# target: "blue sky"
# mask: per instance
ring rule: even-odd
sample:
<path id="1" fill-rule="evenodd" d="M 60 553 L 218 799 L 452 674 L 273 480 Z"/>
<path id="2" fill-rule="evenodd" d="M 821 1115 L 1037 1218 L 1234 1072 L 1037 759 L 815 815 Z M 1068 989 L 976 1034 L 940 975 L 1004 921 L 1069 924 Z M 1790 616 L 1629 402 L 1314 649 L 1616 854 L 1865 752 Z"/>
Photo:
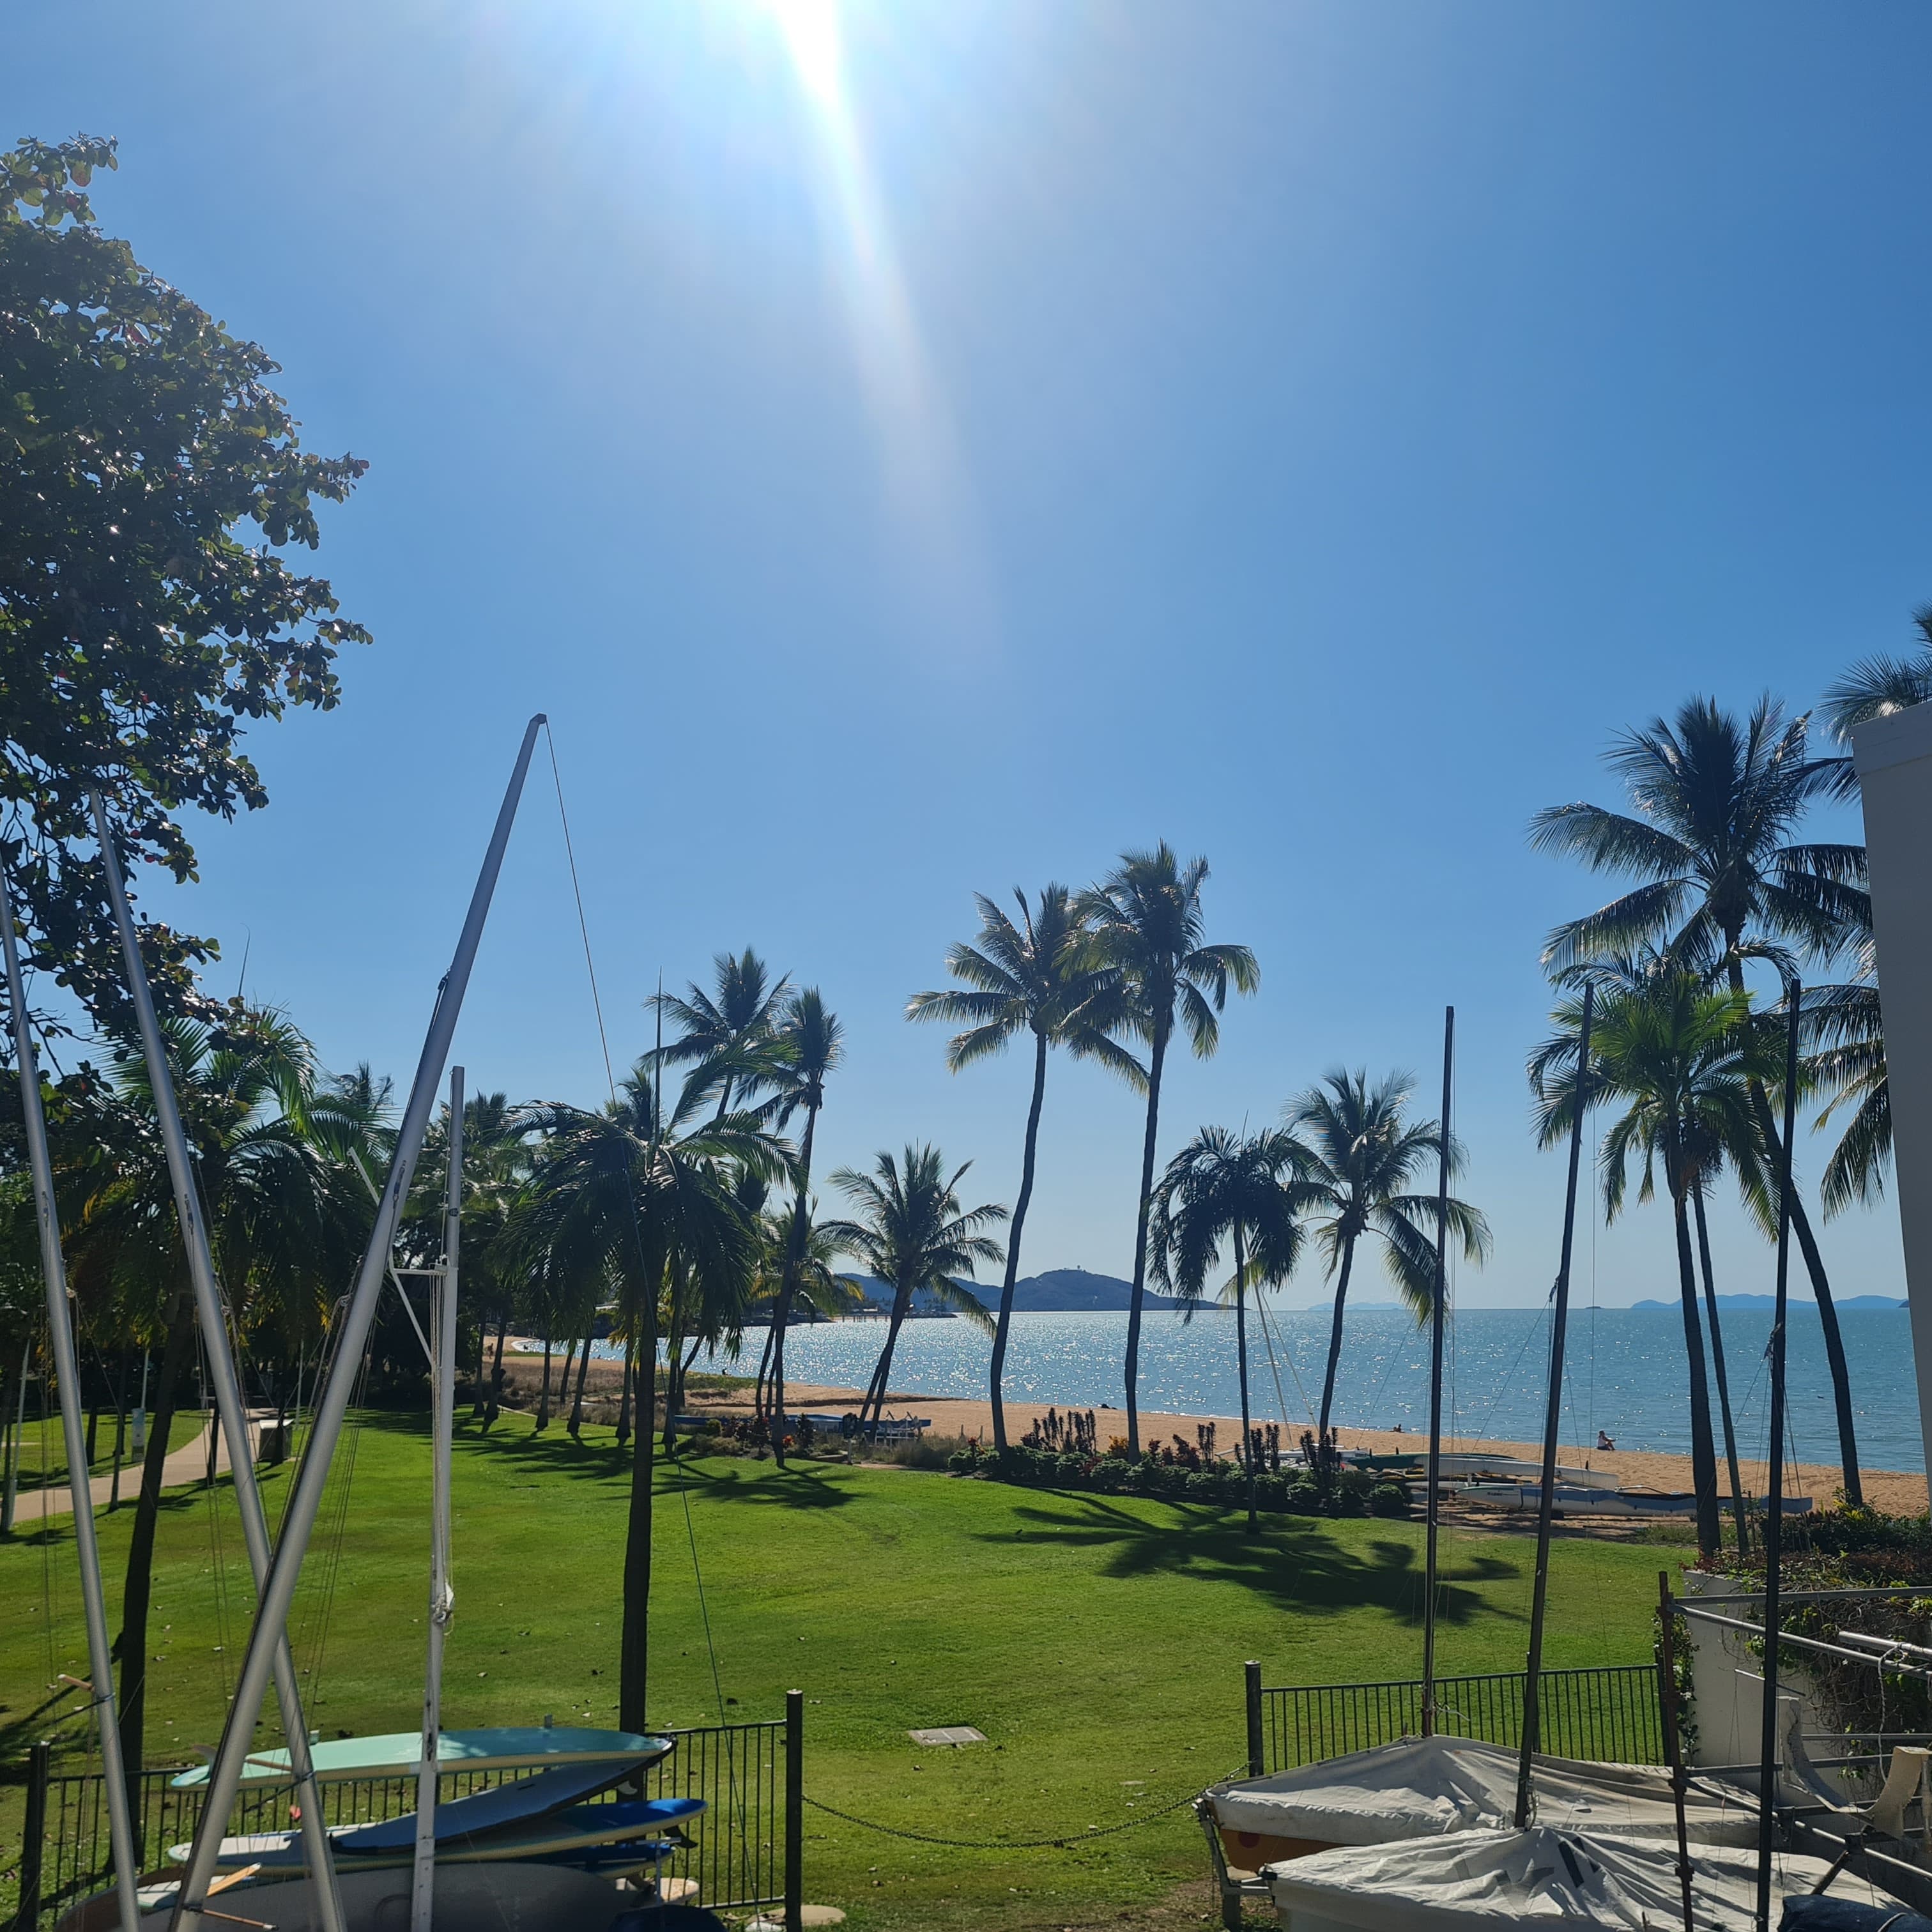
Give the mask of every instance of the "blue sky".
<path id="1" fill-rule="evenodd" d="M 146 262 L 274 354 L 310 445 L 372 462 L 352 506 L 328 518 L 320 565 L 378 642 L 346 661 L 344 707 L 255 734 L 272 807 L 201 836 L 202 883 L 150 900 L 225 943 L 224 993 L 247 946 L 250 992 L 286 1005 L 336 1066 L 365 1058 L 406 1078 L 524 717 L 554 718 L 614 1047 L 625 1059 L 649 1043 L 643 998 L 746 943 L 826 993 L 851 1038 L 821 1130 L 826 1166 L 924 1136 L 974 1162 L 974 1198 L 1011 1198 L 1028 1070 L 1022 1059 L 956 1078 L 899 1008 L 972 925 L 971 892 L 1094 877 L 1119 849 L 1162 838 L 1211 858 L 1210 927 L 1258 950 L 1264 988 L 1229 1014 L 1220 1058 L 1174 1069 L 1163 1150 L 1205 1120 L 1258 1122 L 1337 1060 L 1434 1073 L 1443 1004 L 1460 1012 L 1462 1125 L 1498 1253 L 1466 1301 L 1534 1302 L 1554 1270 L 1561 1165 L 1531 1148 L 1521 1064 L 1546 1009 L 1536 955 L 1546 928 L 1607 892 L 1524 844 L 1532 810 L 1612 788 L 1596 761 L 1614 730 L 1702 690 L 1742 706 L 1767 686 L 1804 706 L 1850 657 L 1904 643 L 1909 610 L 1931 596 L 1925 12 L 1916 8 L 1216 5 L 866 0 L 775 9 L 753 0 L 355 0 L 305 10 L 207 2 L 189 9 L 102 3 L 9 50 L 6 132 L 116 134 L 123 164 L 96 205 Z M 593 1101 L 602 1076 L 551 794 L 532 787 L 460 1036 L 472 1085 Z M 1027 1264 L 1128 1267 L 1140 1120 L 1132 1098 L 1092 1072 L 1055 1067 Z M 1666 1226 L 1653 1210 L 1598 1238 L 1593 1273 L 1606 1302 L 1670 1292 Z M 1834 1222 L 1826 1246 L 1844 1292 L 1903 1292 L 1892 1215 Z M 1725 1218 L 1720 1287 L 1767 1288 L 1766 1250 Z"/>

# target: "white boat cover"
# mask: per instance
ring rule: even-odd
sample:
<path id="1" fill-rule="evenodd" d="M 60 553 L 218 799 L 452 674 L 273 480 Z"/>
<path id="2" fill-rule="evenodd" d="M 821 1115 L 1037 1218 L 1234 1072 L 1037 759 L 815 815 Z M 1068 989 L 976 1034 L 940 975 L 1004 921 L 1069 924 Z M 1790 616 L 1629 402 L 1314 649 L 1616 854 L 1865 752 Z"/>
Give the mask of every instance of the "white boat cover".
<path id="1" fill-rule="evenodd" d="M 1518 1761 L 1516 1750 L 1479 1741 L 1442 1736 L 1402 1741 L 1263 1778 L 1216 1786 L 1207 1793 L 1218 1823 L 1232 1831 L 1349 1846 L 1382 1844 L 1514 1824 Z M 1538 1755 L 1532 1778 L 1537 1822 L 1545 1826 L 1675 1839 L 1675 1810 L 1666 1773 L 1660 1767 L 1593 1762 Z M 1746 1786 L 1694 1774 L 1686 1798 L 1687 1829 L 1695 1843 L 1754 1846 L 1757 1833 L 1757 1799 Z"/>
<path id="2" fill-rule="evenodd" d="M 1282 1862 L 1267 1870 L 1284 1932 L 1497 1932 L 1513 1926 L 1615 1928 L 1615 1932 L 1678 1932 L 1683 1922 L 1674 1844 L 1532 1827 L 1526 1830 L 1478 1831 L 1402 1844 L 1340 1849 Z M 1693 1912 L 1698 1932 L 1752 1932 L 1756 1913 L 1756 1852 L 1706 1846 L 1694 1850 Z M 1822 1860 L 1786 1855 L 1774 1862 L 1772 1908 L 1775 1925 L 1785 1895 L 1810 1892 L 1830 1868 Z M 1898 1901 L 1846 1873 L 1832 1882 L 1833 1896 L 1897 1907 Z"/>

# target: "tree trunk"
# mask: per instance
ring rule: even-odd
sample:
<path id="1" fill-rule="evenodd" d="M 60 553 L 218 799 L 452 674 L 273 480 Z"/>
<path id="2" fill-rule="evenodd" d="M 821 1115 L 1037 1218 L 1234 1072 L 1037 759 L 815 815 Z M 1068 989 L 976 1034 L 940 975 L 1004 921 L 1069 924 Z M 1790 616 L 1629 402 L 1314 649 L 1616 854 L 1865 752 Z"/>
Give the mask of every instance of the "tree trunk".
<path id="1" fill-rule="evenodd" d="M 1246 1474 L 1247 1529 L 1250 1536 L 1258 1532 L 1256 1469 L 1251 1433 L 1248 1354 L 1245 1316 L 1245 1250 L 1243 1226 L 1238 1216 L 1234 1222 L 1233 1238 L 1236 1273 L 1236 1302 L 1238 1352 L 1241 1414 L 1241 1458 Z"/>
<path id="2" fill-rule="evenodd" d="M 550 1414 L 550 1366 L 553 1338 L 547 1330 L 544 1338 L 543 1370 L 538 1413 L 535 1432 L 542 1432 L 548 1426 Z"/>
<path id="3" fill-rule="evenodd" d="M 100 1378 L 90 1393 L 86 1436 L 86 1454 L 88 1466 L 88 1474 L 90 1480 L 93 1466 L 98 1458 L 98 1432 L 102 1390 Z M 81 1379 L 84 1386 L 86 1379 L 83 1373 Z"/>
<path id="4" fill-rule="evenodd" d="M 762 1423 L 766 1415 L 770 1368 L 776 1331 L 775 1323 L 767 1324 L 765 1341 L 761 1352 L 754 1387 L 754 1417 Z"/>
<path id="5" fill-rule="evenodd" d="M 912 1291 L 910 1286 L 902 1286 L 896 1292 L 886 1338 L 874 1376 L 872 1396 L 874 1431 L 882 1418 L 883 1406 L 890 1384 L 890 1370 L 901 1328 L 911 1304 Z M 862 1409 L 860 1420 L 865 1420 Z"/>
<path id="6" fill-rule="evenodd" d="M 682 1406 L 681 1369 L 686 1284 L 676 1281 L 671 1298 L 670 1318 L 666 1347 L 666 1395 L 663 1448 L 667 1456 L 675 1455 L 676 1417 Z"/>
<path id="7" fill-rule="evenodd" d="M 1710 1419 L 1708 1378 L 1692 1254 L 1689 1219 L 1683 1197 L 1672 1191 L 1672 1204 L 1680 1275 L 1680 1295 L 1684 1329 L 1688 1370 L 1694 1486 L 1700 1550 L 1704 1556 L 1713 1558 L 1722 1546 L 1714 1452 Z"/>
<path id="8" fill-rule="evenodd" d="M 556 1394 L 556 1409 L 560 1413 L 564 1411 L 570 1392 L 572 1366 L 576 1358 L 577 1340 L 574 1334 L 567 1343 L 566 1356 L 558 1380 Z"/>
<path id="9" fill-rule="evenodd" d="M 1842 1484 L 1847 1505 L 1862 1508 L 1864 1498 L 1848 1371 L 1838 1316 L 1823 1262 L 1800 1190 L 1793 1185 L 1790 1206 L 1792 1228 L 1798 1239 L 1820 1317 L 1833 1390 L 1840 1454 Z M 1775 1172 L 1782 1172 L 1783 1142 L 1762 1083 L 1752 1080 L 1748 1088 L 1756 1122 Z M 1733 992 L 1744 991 L 1742 962 L 1732 934 L 1728 973 Z"/>
<path id="10" fill-rule="evenodd" d="M 656 1297 L 653 1288 L 644 1293 L 633 1346 L 637 1360 L 634 1378 L 638 1407 L 623 1570 L 623 1617 L 620 1662 L 620 1728 L 640 1734 L 646 1730 L 646 1717 L 656 1430 Z"/>
<path id="11" fill-rule="evenodd" d="M 568 1427 L 573 1438 L 580 1440 L 588 1364 L 590 1358 L 591 1338 L 587 1334 L 582 1343 L 572 1412 Z"/>
<path id="12" fill-rule="evenodd" d="M 1345 1240 L 1341 1268 L 1338 1278 L 1317 1433 L 1318 1447 L 1326 1443 L 1330 1428 L 1330 1419 L 1343 1336 L 1345 1303 L 1352 1270 L 1357 1238 L 1352 1236 Z"/>
<path id="13" fill-rule="evenodd" d="M 511 1312 L 506 1300 L 500 1312 L 493 1355 L 488 1394 L 484 1414 L 484 1426 L 486 1430 L 495 1420 L 500 1412 L 502 1393 L 505 1381 L 502 1356 Z"/>
<path id="14" fill-rule="evenodd" d="M 1038 1130 L 1042 1114 L 1049 1045 L 1046 1033 L 1036 1030 L 1034 1083 L 1024 1143 L 1022 1180 L 1010 1223 L 1005 1269 L 990 1364 L 990 1394 L 994 1444 L 997 1452 L 1006 1448 L 1003 1390 L 1003 1378 L 1015 1288 L 1018 1275 L 1022 1233 L 1034 1185 Z"/>
<path id="15" fill-rule="evenodd" d="M 116 1390 L 116 1420 L 112 1476 L 107 1508 L 110 1514 L 118 1510 L 122 1472 L 125 1453 L 128 1416 L 127 1390 L 129 1354 L 124 1348 L 120 1352 Z"/>
<path id="16" fill-rule="evenodd" d="M 1143 1310 L 1150 1210 L 1154 1187 L 1160 1087 L 1172 1016 L 1156 1028 L 1150 1056 L 1148 1094 L 1144 1131 L 1133 1271 L 1124 1364 L 1125 1392 L 1130 1458 L 1138 1458 L 1140 1453 L 1137 1392 L 1138 1345 Z"/>
<path id="17" fill-rule="evenodd" d="M 1741 1478 L 1732 1412 L 1729 1397 L 1727 1372 L 1714 1284 L 1702 1181 L 1694 1183 L 1692 1194 L 1696 1238 L 1726 1458 L 1729 1479 L 1732 1497 L 1738 1554 L 1742 1559 L 1748 1552 L 1748 1508 Z"/>
<path id="18" fill-rule="evenodd" d="M 784 1465 L 785 1394 L 784 1360 L 784 1334 L 802 1258 L 806 1227 L 808 1190 L 817 1114 L 816 1107 L 809 1110 L 800 1156 L 800 1180 L 778 1297 L 772 1316 L 771 1381 L 772 1407 L 770 1428 L 775 1459 L 782 1468 Z"/>
<path id="19" fill-rule="evenodd" d="M 154 1553 L 160 1504 L 176 1392 L 193 1350 L 196 1329 L 192 1300 L 186 1292 L 177 1292 L 169 1308 L 165 1342 L 148 1431 L 140 1493 L 130 1538 L 124 1585 L 122 1628 L 116 1644 L 120 1667 L 118 1728 L 138 1840 L 148 1654 L 148 1628 Z"/>
<path id="20" fill-rule="evenodd" d="M 634 1345 L 627 1345 L 624 1360 L 619 1411 L 616 1432 L 616 1444 L 620 1450 L 627 1445 L 630 1438 L 633 1382 L 634 1370 Z"/>

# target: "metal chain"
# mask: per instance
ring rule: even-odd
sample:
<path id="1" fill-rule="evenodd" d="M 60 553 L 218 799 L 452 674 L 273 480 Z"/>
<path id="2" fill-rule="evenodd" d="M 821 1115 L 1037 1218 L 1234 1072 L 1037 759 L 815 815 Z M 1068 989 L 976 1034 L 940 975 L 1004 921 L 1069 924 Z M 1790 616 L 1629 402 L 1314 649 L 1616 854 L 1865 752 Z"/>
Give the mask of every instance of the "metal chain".
<path id="1" fill-rule="evenodd" d="M 846 1813 L 801 1792 L 802 1802 L 844 1822 L 891 1837 L 946 1848 L 1006 1850 L 1052 1848 L 1057 1849 L 1138 1828 L 1196 1802 L 1199 1794 L 1192 1790 L 1156 1810 L 1144 1813 L 1142 1818 L 1106 1827 L 1088 1827 L 1082 1831 L 1031 1840 L 1000 1839 L 979 1840 L 943 1838 L 889 1826 Z M 1246 1764 L 1227 1775 L 1232 1778 L 1246 1775 Z"/>

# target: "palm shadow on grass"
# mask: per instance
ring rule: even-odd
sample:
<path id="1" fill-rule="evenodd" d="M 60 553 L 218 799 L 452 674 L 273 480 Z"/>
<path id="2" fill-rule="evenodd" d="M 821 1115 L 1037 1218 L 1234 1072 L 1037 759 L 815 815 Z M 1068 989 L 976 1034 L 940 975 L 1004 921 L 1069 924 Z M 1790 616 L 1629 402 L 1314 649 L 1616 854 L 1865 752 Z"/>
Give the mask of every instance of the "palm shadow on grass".
<path id="1" fill-rule="evenodd" d="M 855 1499 L 849 1491 L 829 1481 L 820 1466 L 795 1462 L 784 1468 L 749 1459 L 667 1456 L 660 1445 L 655 1458 L 658 1496 L 675 1490 L 680 1480 L 710 1500 L 808 1510 L 842 1508 Z M 578 1442 L 560 1427 L 555 1433 L 484 1433 L 474 1425 L 456 1431 L 455 1448 L 479 1458 L 494 1458 L 525 1477 L 585 1480 L 613 1486 L 628 1485 L 634 1459 L 633 1447 L 619 1448 L 612 1440 Z M 414 1412 L 371 1412 L 366 1420 L 394 1433 L 422 1437 L 428 1450 L 428 1418 Z"/>
<path id="2" fill-rule="evenodd" d="M 1394 1540 L 1376 1540 L 1361 1554 L 1343 1547 L 1318 1519 L 1276 1518 L 1256 1538 L 1247 1536 L 1241 1518 L 1182 1504 L 1164 1504 L 1165 1520 L 1148 1520 L 1109 1499 L 1083 1492 L 1048 1492 L 1058 1510 L 1037 1502 L 1016 1509 L 1024 1530 L 982 1533 L 982 1541 L 1006 1544 L 1018 1540 L 1075 1549 L 1112 1548 L 1102 1573 L 1116 1578 L 1178 1573 L 1239 1585 L 1280 1609 L 1310 1614 L 1375 1607 L 1405 1622 L 1420 1622 L 1424 1580 L 1413 1546 Z M 1469 1586 L 1520 1577 L 1522 1565 L 1495 1555 L 1484 1555 L 1442 1568 L 1438 1620 L 1460 1625 L 1482 1614 L 1521 1621 L 1520 1613 L 1493 1604 Z"/>

